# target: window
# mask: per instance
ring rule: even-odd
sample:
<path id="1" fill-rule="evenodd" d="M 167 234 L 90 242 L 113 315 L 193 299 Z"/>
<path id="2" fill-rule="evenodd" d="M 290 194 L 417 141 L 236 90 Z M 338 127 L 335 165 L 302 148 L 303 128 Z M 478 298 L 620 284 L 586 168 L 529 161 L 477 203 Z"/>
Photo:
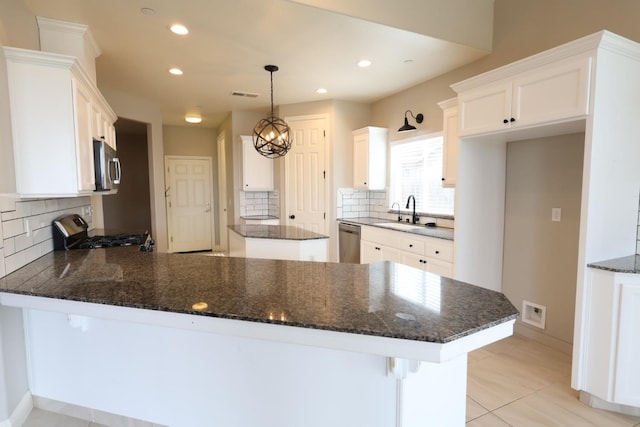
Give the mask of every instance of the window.
<path id="1" fill-rule="evenodd" d="M 416 200 L 416 211 L 424 214 L 443 215 L 454 215 L 454 188 L 442 188 L 442 173 L 443 139 L 441 135 L 437 137 L 427 137 L 396 142 L 391 144 L 390 151 L 390 191 L 389 198 L 390 204 L 397 201 L 403 209 L 406 205 L 406 201 L 410 195 L 414 195 Z"/>

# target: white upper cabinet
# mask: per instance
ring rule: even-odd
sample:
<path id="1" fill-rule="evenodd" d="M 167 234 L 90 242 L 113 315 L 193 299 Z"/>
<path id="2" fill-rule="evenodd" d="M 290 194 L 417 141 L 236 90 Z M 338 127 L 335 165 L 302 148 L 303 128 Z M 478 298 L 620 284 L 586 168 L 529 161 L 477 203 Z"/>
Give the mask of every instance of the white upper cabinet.
<path id="1" fill-rule="evenodd" d="M 373 190 L 385 190 L 386 184 L 387 128 L 367 127 L 353 131 L 354 140 L 353 183 L 354 188 Z"/>
<path id="2" fill-rule="evenodd" d="M 440 102 L 439 105 L 443 110 L 443 163 L 442 174 L 443 172 L 442 183 L 443 187 L 455 187 L 456 183 L 458 164 L 459 141 L 458 138 L 458 118 L 457 99 L 455 98 L 449 100 Z"/>
<path id="3" fill-rule="evenodd" d="M 242 191 L 272 191 L 274 188 L 274 179 L 273 164 L 274 160 L 263 156 L 255 149 L 251 136 L 241 136 L 242 142 L 243 155 L 242 174 L 243 178 Z"/>
<path id="4" fill-rule="evenodd" d="M 100 136 L 94 123 L 94 112 L 100 110 L 102 127 L 111 129 L 117 117 L 74 57 L 43 52 L 3 47 L 2 52 L 6 66 L 9 99 L 8 106 L 11 123 L 12 141 L 16 178 L 16 191 L 20 197 L 70 197 L 91 194 L 94 190 L 93 137 Z M 109 130 L 110 145 L 115 146 L 115 133 Z"/>
<path id="5" fill-rule="evenodd" d="M 460 137 L 485 134 L 517 128 L 522 128 L 576 119 L 587 115 L 589 111 L 589 96 L 592 60 L 590 56 L 580 55 L 540 66 L 525 72 L 459 93 L 459 133 Z M 501 73 L 506 73 L 508 69 L 501 69 Z"/>

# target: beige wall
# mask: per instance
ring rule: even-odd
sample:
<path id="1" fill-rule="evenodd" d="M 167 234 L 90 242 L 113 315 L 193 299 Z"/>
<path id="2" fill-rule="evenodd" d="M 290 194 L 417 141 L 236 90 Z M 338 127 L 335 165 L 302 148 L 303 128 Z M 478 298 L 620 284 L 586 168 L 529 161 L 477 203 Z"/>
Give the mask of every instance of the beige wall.
<path id="1" fill-rule="evenodd" d="M 167 229 L 167 221 L 164 191 L 164 158 L 162 116 L 158 106 L 147 101 L 116 91 L 102 90 L 104 96 L 119 118 L 124 118 L 147 124 L 147 137 L 150 193 L 150 204 L 152 228 L 152 234 L 155 241 L 157 250 L 161 252 L 166 252 L 168 248 Z M 102 209 L 102 206 L 96 206 L 96 209 Z"/>
<path id="2" fill-rule="evenodd" d="M 151 231 L 151 219 L 147 139 L 146 134 L 128 134 L 119 132 L 117 136 L 117 147 L 118 155 L 122 164 L 123 178 L 117 194 L 102 197 L 104 228 L 116 232 L 136 232 Z"/>
<path id="3" fill-rule="evenodd" d="M 573 328 L 577 267 L 584 142 L 584 133 L 507 143 L 507 157 L 503 284 L 503 292 L 520 309 L 524 300 L 547 307 L 545 334 L 570 344 L 573 340 Z M 551 221 L 551 208 L 562 208 L 561 222 Z"/>
<path id="4" fill-rule="evenodd" d="M 163 126 L 163 142 L 165 155 L 202 156 L 213 158 L 213 162 L 215 165 L 217 156 L 216 145 L 217 131 L 213 129 L 196 126 Z"/>
<path id="5" fill-rule="evenodd" d="M 422 112 L 425 116 L 425 122 L 418 126 L 418 133 L 427 133 L 442 130 L 442 111 L 436 106 L 437 102 L 456 96 L 449 85 L 556 46 L 605 29 L 636 41 L 640 41 L 640 27 L 632 17 L 640 17 L 640 0 L 496 0 L 494 6 L 494 34 L 493 49 L 491 54 L 473 63 L 372 104 L 372 119 L 373 125 L 397 130 L 402 124 L 405 110 L 412 109 L 414 113 Z M 397 139 L 397 133 L 390 131 L 390 140 Z"/>

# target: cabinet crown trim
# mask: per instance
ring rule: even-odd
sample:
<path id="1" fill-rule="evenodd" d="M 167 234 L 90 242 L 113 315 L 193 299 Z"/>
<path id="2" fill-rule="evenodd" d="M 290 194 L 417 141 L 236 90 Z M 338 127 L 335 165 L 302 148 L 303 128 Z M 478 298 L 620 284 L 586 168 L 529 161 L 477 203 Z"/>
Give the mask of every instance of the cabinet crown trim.
<path id="1" fill-rule="evenodd" d="M 454 84 L 450 86 L 457 94 L 488 84 L 513 77 L 521 73 L 529 71 L 534 68 L 554 63 L 554 62 L 591 51 L 595 52 L 598 48 L 602 48 L 624 54 L 640 61 L 640 51 L 637 43 L 616 34 L 604 30 L 576 40 L 519 60 Z"/>

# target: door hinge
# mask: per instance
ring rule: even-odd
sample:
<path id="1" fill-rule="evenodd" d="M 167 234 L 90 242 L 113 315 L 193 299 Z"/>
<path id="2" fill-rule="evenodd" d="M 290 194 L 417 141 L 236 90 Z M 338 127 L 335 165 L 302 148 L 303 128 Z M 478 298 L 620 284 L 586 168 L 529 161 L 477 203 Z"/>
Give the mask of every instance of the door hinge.
<path id="1" fill-rule="evenodd" d="M 323 179 L 326 179 L 326 171 L 323 171 Z"/>
<path id="2" fill-rule="evenodd" d="M 323 219 L 326 219 L 326 213 L 327 212 L 323 213 Z"/>
<path id="3" fill-rule="evenodd" d="M 323 130 L 323 137 L 326 137 L 326 130 Z"/>
<path id="4" fill-rule="evenodd" d="M 170 200 L 169 203 L 169 208 L 172 208 L 172 205 Z"/>
<path id="5" fill-rule="evenodd" d="M 171 236 L 170 239 L 171 242 L 173 242 L 173 236 Z"/>

